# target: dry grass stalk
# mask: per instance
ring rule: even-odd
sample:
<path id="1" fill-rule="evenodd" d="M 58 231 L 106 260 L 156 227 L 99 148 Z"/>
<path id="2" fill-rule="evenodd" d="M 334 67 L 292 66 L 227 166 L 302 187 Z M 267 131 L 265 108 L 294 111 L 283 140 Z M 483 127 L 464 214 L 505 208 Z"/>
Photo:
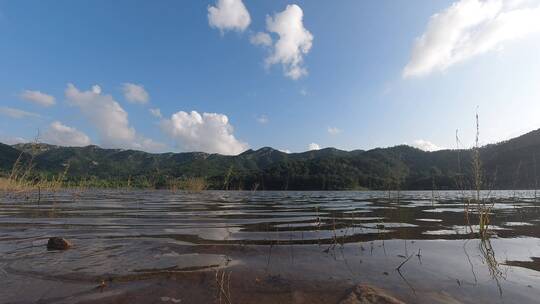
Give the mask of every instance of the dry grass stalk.
<path id="1" fill-rule="evenodd" d="M 21 152 L 16 160 L 8 177 L 6 178 L 0 178 L 0 191 L 15 192 L 15 193 L 33 191 L 37 190 L 41 193 L 42 190 L 49 191 L 57 191 L 63 186 L 65 178 L 69 169 L 69 164 L 65 166 L 65 168 L 63 172 L 57 176 L 50 179 L 40 175 L 35 175 L 33 171 L 34 167 L 34 155 L 36 155 L 35 151 L 37 145 L 33 144 L 32 148 L 34 151 L 29 161 L 24 163 L 23 158 L 23 152 Z"/>
<path id="2" fill-rule="evenodd" d="M 231 273 L 230 271 L 227 275 L 226 271 L 222 271 L 216 270 L 215 276 L 215 280 L 217 288 L 217 290 L 216 299 L 219 304 L 223 303 L 228 304 L 232 304 L 230 289 Z"/>
<path id="3" fill-rule="evenodd" d="M 200 192 L 205 190 L 208 188 L 208 184 L 205 178 L 201 177 L 189 177 L 191 178 L 181 179 L 182 180 L 173 179 L 168 182 L 168 187 L 170 191 L 175 192 L 179 190 L 194 192 Z"/>

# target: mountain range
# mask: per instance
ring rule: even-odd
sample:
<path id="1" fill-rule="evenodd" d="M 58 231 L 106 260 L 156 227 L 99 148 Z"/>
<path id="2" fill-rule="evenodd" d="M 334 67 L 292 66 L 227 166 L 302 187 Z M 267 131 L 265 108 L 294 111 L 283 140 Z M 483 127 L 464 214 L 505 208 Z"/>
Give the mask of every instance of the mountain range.
<path id="1" fill-rule="evenodd" d="M 248 150 L 238 155 L 232 156 L 195 152 L 154 154 L 135 150 L 105 149 L 94 145 L 83 147 L 66 147 L 43 144 L 24 144 L 8 145 L 0 143 L 0 174 L 7 176 L 18 158 L 21 163 L 32 163 L 33 174 L 48 177 L 58 176 L 64 172 L 66 181 L 76 183 L 84 180 L 94 186 L 132 186 L 164 188 L 172 181 L 193 178 L 204 178 L 210 189 L 277 190 L 354 190 L 365 189 L 386 190 L 391 189 L 414 190 L 435 190 L 472 188 L 472 171 L 473 149 L 458 149 L 427 152 L 405 145 L 367 150 L 346 151 L 330 148 L 299 153 L 286 153 L 267 147 L 256 150 Z M 482 189 L 528 189 L 537 188 L 536 160 L 540 150 L 540 129 L 503 142 L 484 146 L 478 149 L 482 166 Z"/>

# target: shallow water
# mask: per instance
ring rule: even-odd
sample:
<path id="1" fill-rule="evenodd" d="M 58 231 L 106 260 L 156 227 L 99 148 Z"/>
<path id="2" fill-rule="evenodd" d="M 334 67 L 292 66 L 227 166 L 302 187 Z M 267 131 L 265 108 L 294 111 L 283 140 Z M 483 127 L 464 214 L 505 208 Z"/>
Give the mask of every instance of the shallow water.
<path id="1" fill-rule="evenodd" d="M 36 194 L 24 195 L 0 194 L 0 303 L 47 303 L 110 302 L 187 303 L 220 302 L 215 272 L 226 273 L 227 287 L 232 303 L 249 303 L 256 300 L 261 303 L 337 303 L 356 283 L 367 283 L 387 289 L 396 296 L 411 303 L 538 303 L 540 298 L 540 204 L 533 191 L 504 191 L 484 193 L 495 201 L 491 217 L 491 239 L 480 241 L 475 234 L 475 214 L 470 215 L 471 226 L 466 225 L 462 192 L 232 192 L 172 193 L 168 191 L 116 191 L 88 190 L 81 193 L 70 191 L 42 195 L 38 203 Z M 45 244 L 50 236 L 62 236 L 73 242 L 74 247 L 66 251 L 47 251 Z"/>

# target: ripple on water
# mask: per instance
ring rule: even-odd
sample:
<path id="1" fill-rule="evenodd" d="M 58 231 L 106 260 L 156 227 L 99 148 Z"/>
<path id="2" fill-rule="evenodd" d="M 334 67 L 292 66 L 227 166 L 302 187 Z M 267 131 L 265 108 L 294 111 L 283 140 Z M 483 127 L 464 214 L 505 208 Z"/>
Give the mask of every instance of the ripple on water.
<path id="1" fill-rule="evenodd" d="M 306 273 L 327 278 L 329 274 L 349 278 L 352 273 L 369 273 L 369 278 L 375 278 L 375 273 L 389 272 L 384 278 L 394 287 L 404 282 L 391 271 L 404 260 L 396 256 L 421 250 L 421 264 L 415 257 L 405 266 L 407 279 L 413 282 L 434 281 L 456 285 L 454 277 L 461 283 L 475 281 L 461 270 L 471 268 L 464 254 L 464 243 L 475 236 L 470 234 L 470 227 L 464 225 L 463 208 L 460 192 L 440 192 L 432 202 L 432 192 L 401 192 L 402 200 L 395 200 L 385 192 L 235 192 L 171 193 L 164 191 L 89 191 L 76 198 L 70 193 L 44 196 L 40 204 L 20 198 L 4 198 L 0 207 L 0 266 L 7 273 L 25 278 L 41 277 L 45 279 L 82 281 L 94 283 L 105 276 L 131 279 L 175 273 L 183 273 L 237 265 L 262 258 L 264 266 L 271 260 L 277 270 L 293 272 L 298 262 Z M 530 199 L 509 199 L 512 194 L 494 192 L 496 201 L 489 227 L 498 234 L 493 241 L 512 267 L 534 271 L 538 266 L 540 228 L 539 203 Z M 74 243 L 74 248 L 64 252 L 47 251 L 45 244 L 50 236 L 64 236 Z M 471 258 L 476 270 L 486 270 L 478 275 L 487 283 L 489 272 L 484 268 L 491 257 L 483 257 L 471 247 Z M 517 271 L 507 273 L 513 287 L 538 281 L 529 271 L 515 280 Z M 350 249 L 352 257 L 345 265 L 338 264 L 344 257 L 337 254 L 332 259 L 330 248 L 338 243 L 343 255 Z M 275 254 L 281 250 L 287 253 L 270 258 L 268 248 Z M 237 253 L 231 262 L 232 247 Z M 302 271 L 294 274 L 303 280 Z M 472 225 L 473 232 L 478 232 L 478 226 Z M 256 254 L 248 255 L 249 250 L 255 250 Z M 454 256 L 447 256 L 446 252 L 452 252 Z M 452 272 L 459 267 L 459 273 Z"/>

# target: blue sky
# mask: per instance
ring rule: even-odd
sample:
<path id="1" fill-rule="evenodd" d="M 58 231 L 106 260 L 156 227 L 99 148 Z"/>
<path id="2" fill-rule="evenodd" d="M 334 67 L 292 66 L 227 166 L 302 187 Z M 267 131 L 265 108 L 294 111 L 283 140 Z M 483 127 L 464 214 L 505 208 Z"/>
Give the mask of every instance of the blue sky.
<path id="1" fill-rule="evenodd" d="M 181 1 L 0 1 L 0 142 L 30 141 L 38 134 L 41 141 L 65 145 L 97 144 L 106 147 L 131 148 L 152 151 L 200 151 L 236 154 L 248 148 L 256 149 L 265 146 L 296 152 L 319 147 L 335 147 L 346 150 L 363 149 L 407 143 L 425 149 L 454 148 L 457 128 L 464 145 L 471 145 L 474 135 L 474 115 L 479 112 L 482 143 L 500 141 L 540 127 L 540 21 L 540 1 L 521 0 L 397 1 L 268 1 L 243 0 Z M 254 41 L 257 35 L 271 40 Z"/>

